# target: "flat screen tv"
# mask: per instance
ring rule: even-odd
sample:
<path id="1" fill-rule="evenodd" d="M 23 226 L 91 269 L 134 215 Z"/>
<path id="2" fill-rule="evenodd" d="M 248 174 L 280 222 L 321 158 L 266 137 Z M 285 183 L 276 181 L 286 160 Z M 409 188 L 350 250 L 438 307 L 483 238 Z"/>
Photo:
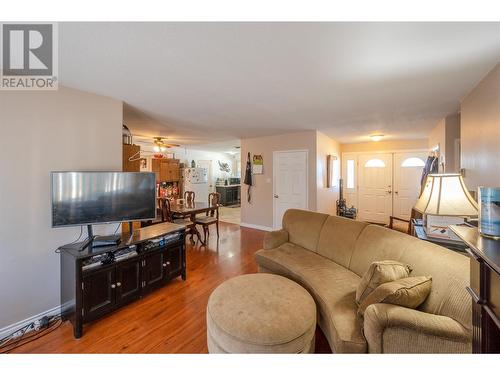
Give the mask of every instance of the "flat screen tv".
<path id="1" fill-rule="evenodd" d="M 146 172 L 51 172 L 52 186 L 52 226 L 57 227 L 119 222 L 147 220 L 154 219 L 156 215 L 156 181 L 154 173 Z"/>

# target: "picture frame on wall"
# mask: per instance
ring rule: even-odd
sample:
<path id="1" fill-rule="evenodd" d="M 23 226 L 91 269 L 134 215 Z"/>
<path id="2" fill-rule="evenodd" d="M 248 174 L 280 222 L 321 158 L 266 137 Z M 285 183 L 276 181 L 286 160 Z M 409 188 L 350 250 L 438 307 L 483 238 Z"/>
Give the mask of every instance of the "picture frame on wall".
<path id="1" fill-rule="evenodd" d="M 262 155 L 256 154 L 254 154 L 253 158 L 252 169 L 252 173 L 255 174 L 263 174 L 263 159 Z"/>

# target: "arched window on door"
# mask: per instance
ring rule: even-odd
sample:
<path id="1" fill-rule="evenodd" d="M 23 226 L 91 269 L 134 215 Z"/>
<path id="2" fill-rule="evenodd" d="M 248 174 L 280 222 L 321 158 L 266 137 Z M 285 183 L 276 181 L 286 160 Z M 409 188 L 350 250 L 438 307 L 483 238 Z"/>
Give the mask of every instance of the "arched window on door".
<path id="1" fill-rule="evenodd" d="M 423 167 L 425 166 L 425 162 L 421 159 L 417 157 L 410 157 L 406 159 L 401 163 L 401 167 Z"/>
<path id="2" fill-rule="evenodd" d="M 364 167 L 369 168 L 382 168 L 386 166 L 384 162 L 382 160 L 374 158 L 369 160 L 365 163 Z"/>

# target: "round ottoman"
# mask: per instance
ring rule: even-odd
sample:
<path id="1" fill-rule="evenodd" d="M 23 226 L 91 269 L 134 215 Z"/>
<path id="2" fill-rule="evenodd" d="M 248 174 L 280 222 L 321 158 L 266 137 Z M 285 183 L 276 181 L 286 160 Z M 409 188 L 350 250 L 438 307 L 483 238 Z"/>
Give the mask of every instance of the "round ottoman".
<path id="1" fill-rule="evenodd" d="M 316 308 L 314 300 L 304 288 L 291 280 L 277 275 L 261 273 L 238 276 L 226 281 L 216 288 L 210 296 L 207 307 L 207 339 L 209 353 L 314 353 L 314 343 L 316 324 Z"/>

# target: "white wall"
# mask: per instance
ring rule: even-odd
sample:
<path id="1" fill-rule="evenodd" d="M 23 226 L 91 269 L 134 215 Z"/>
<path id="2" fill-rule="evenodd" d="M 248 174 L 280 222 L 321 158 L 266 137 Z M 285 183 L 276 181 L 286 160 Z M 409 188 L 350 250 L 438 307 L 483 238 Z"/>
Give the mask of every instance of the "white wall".
<path id="1" fill-rule="evenodd" d="M 234 163 L 235 157 L 227 153 L 210 151 L 198 150 L 191 149 L 187 148 L 173 148 L 171 152 L 175 152 L 175 157 L 185 164 L 190 166 L 192 159 L 196 162 L 200 160 L 208 160 L 212 161 L 212 168 L 214 183 L 216 178 L 225 178 L 229 177 L 236 176 L 236 171 L 233 165 Z M 232 171 L 228 174 L 224 172 L 220 171 L 218 161 L 228 163 Z"/>
<path id="2" fill-rule="evenodd" d="M 237 172 L 236 163 L 239 163 L 240 157 L 239 153 L 234 155 L 223 152 L 201 150 L 179 147 L 169 148 L 167 152 L 175 154 L 175 158 L 178 159 L 187 166 L 191 166 L 191 161 L 194 160 L 195 162 L 202 161 L 211 161 L 212 167 L 212 180 L 208 182 L 213 187 L 215 186 L 215 182 L 217 178 L 237 177 Z M 231 173 L 228 174 L 219 170 L 218 161 L 228 163 L 231 168 Z M 149 151 L 153 151 L 153 146 L 149 143 L 145 143 L 134 140 L 134 143 L 140 146 L 142 150 Z M 148 161 L 148 166 L 150 166 L 152 157 L 145 154 L 144 156 Z"/>
<path id="3" fill-rule="evenodd" d="M 317 176 L 317 193 L 316 197 L 317 201 L 316 210 L 319 212 L 326 213 L 332 215 L 336 215 L 336 200 L 338 200 L 339 192 L 338 180 L 340 177 L 340 144 L 335 140 L 320 132 L 316 132 L 316 151 L 317 161 L 316 166 Z M 328 188 L 327 185 L 327 154 L 337 158 L 337 160 L 332 160 L 333 166 L 332 187 Z"/>
<path id="4" fill-rule="evenodd" d="M 478 186 L 500 187 L 500 181 L 500 96 L 500 62 L 463 100 L 461 104 L 461 167 L 465 168 L 465 183 L 469 190 L 477 191 Z"/>
<path id="5" fill-rule="evenodd" d="M 1 172 L 0 193 L 0 329 L 60 305 L 60 278 L 59 255 L 53 252 L 58 246 L 75 240 L 80 232 L 79 228 L 51 229 L 50 210 L 50 172 L 60 170 L 121 170 L 122 103 L 112 99 L 61 87 L 58 91 L 0 91 L 0 168 Z M 110 227 L 97 228 L 98 233 L 109 232 Z"/>

